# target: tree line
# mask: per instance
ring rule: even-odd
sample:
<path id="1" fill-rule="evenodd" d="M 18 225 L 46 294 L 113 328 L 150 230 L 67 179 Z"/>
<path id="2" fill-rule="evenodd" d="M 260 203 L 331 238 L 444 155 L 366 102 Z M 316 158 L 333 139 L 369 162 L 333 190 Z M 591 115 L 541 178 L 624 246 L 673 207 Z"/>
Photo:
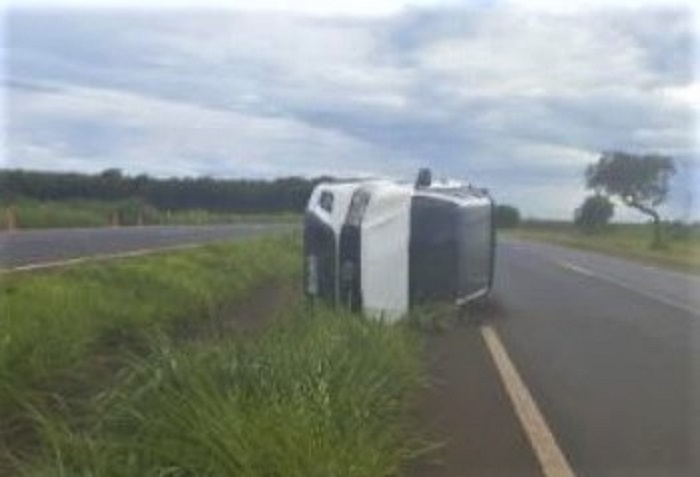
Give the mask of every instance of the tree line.
<path id="1" fill-rule="evenodd" d="M 310 179 L 298 177 L 289 177 L 270 180 L 191 178 L 177 178 L 159 179 L 145 175 L 129 176 L 116 169 L 109 169 L 97 174 L 70 173 L 17 170 L 0 170 L 0 200 L 8 205 L 22 198 L 44 201 L 86 200 L 109 201 L 137 200 L 161 210 L 178 210 L 201 209 L 218 212 L 255 213 L 280 212 L 302 212 L 314 187 L 321 181 L 333 181 L 332 177 L 321 177 Z M 519 211 L 514 207 L 507 205 L 498 205 L 496 209 L 497 226 L 505 228 L 518 226 L 520 220 Z"/>
<path id="2" fill-rule="evenodd" d="M 160 179 L 145 175 L 129 176 L 116 169 L 110 169 L 97 174 L 46 172 L 19 170 L 0 170 L 0 200 L 9 204 L 24 198 L 46 201 L 80 200 L 111 201 L 135 199 L 162 210 L 204 209 L 219 212 L 253 213 L 298 212 L 303 210 L 314 186 L 320 181 L 330 179 L 321 177 L 313 179 L 290 177 L 268 180 L 193 178 L 174 178 Z"/>

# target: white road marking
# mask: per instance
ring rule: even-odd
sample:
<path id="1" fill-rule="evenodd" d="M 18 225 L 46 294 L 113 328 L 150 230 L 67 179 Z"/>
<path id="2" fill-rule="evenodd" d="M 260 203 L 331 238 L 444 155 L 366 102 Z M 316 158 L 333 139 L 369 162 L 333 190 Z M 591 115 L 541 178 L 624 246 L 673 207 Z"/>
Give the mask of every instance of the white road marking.
<path id="1" fill-rule="evenodd" d="M 23 272 L 54 268 L 65 267 L 91 261 L 102 261 L 115 259 L 136 257 L 161 252 L 184 250 L 199 247 L 207 244 L 205 243 L 199 243 L 195 244 L 188 244 L 172 246 L 141 249 L 118 253 L 110 254 L 98 254 L 56 261 L 35 263 L 4 269 L 0 269 L 0 275 L 4 275 L 12 273 Z"/>
<path id="2" fill-rule="evenodd" d="M 569 262 L 561 261 L 562 262 L 557 262 L 558 265 L 564 268 L 586 276 L 592 277 L 596 275 L 592 272 L 586 269 L 573 264 Z"/>
<path id="3" fill-rule="evenodd" d="M 700 309 L 676 301 L 656 293 L 644 291 L 634 286 L 615 278 L 588 270 L 565 261 L 557 261 L 556 264 L 565 269 L 593 278 L 600 280 L 627 290 L 650 299 L 660 302 L 666 305 L 689 313 L 700 317 Z"/>
<path id="4" fill-rule="evenodd" d="M 532 396 L 517 371 L 496 331 L 492 326 L 487 325 L 480 328 L 481 333 L 509 396 L 522 426 L 534 450 L 543 472 L 546 477 L 574 477 L 575 475 Z"/>

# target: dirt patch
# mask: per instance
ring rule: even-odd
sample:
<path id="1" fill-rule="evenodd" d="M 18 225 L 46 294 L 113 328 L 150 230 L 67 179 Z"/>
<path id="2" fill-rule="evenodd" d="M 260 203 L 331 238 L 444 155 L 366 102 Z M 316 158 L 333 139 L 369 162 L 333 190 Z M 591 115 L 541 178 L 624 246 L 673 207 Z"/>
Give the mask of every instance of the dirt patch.
<path id="1" fill-rule="evenodd" d="M 271 323 L 288 315 L 290 310 L 298 306 L 303 301 L 303 293 L 297 280 L 275 280 L 262 283 L 236 304 L 228 306 L 218 312 L 215 317 L 204 322 L 190 323 L 186 335 L 187 339 L 215 339 L 232 335 L 241 336 L 256 335 Z M 182 337 L 181 329 L 176 335 Z"/>
<path id="2" fill-rule="evenodd" d="M 478 300 L 466 306 L 464 313 L 463 321 L 469 321 L 476 325 L 487 324 L 497 322 L 508 318 L 507 311 L 496 295 L 492 295 L 484 300 Z"/>

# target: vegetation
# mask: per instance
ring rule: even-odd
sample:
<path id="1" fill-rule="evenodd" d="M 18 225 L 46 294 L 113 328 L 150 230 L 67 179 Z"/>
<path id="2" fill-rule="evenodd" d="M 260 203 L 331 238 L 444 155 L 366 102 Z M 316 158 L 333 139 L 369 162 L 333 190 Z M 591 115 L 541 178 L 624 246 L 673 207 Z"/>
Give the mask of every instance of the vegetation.
<path id="1" fill-rule="evenodd" d="M 512 206 L 508 205 L 497 205 L 495 209 L 495 223 L 498 228 L 510 228 L 517 227 L 520 223 L 520 213 L 518 209 Z"/>
<path id="2" fill-rule="evenodd" d="M 212 323 L 225 323 L 235 305 L 264 283 L 299 279 L 298 244 L 280 238 L 259 241 L 212 245 L 197 249 L 37 273 L 4 276 L 0 296 L 0 335 L 4 339 L 0 352 L 0 473 L 32 476 L 77 475 L 87 476 L 160 475 L 185 476 L 227 476 L 390 475 L 415 447 L 406 434 L 404 414 L 412 390 L 421 382 L 415 336 L 404 326 L 388 326 L 352 315 L 294 305 L 286 311 L 289 319 L 275 321 L 267 330 L 246 339 Z M 197 330 L 212 328 L 220 332 L 203 334 Z"/>
<path id="3" fill-rule="evenodd" d="M 198 209 L 187 209 L 172 211 L 161 211 L 149 205 L 133 199 L 109 202 L 79 199 L 73 199 L 62 201 L 40 201 L 32 199 L 19 199 L 12 204 L 0 202 L 0 230 L 72 227 L 94 227 L 144 225 L 187 225 L 226 224 L 250 221 L 298 221 L 299 215 L 293 212 L 266 213 L 249 213 L 221 212 Z"/>
<path id="4" fill-rule="evenodd" d="M 574 225 L 584 232 L 593 233 L 600 232 L 604 230 L 608 224 L 614 213 L 614 206 L 610 199 L 605 196 L 595 194 L 585 199 L 581 207 L 576 210 L 574 221 Z"/>
<path id="5" fill-rule="evenodd" d="M 618 197 L 624 204 L 637 210 L 650 217 L 653 222 L 653 239 L 651 243 L 652 248 L 658 248 L 663 245 L 662 236 L 662 223 L 657 207 L 665 201 L 669 191 L 669 179 L 675 172 L 675 166 L 672 158 L 656 154 L 636 155 L 623 152 L 609 152 L 602 155 L 597 163 L 590 165 L 586 171 L 586 182 L 588 188 L 594 190 L 599 194 Z"/>
<path id="6" fill-rule="evenodd" d="M 96 175 L 15 170 L 0 170 L 0 230 L 69 227 L 94 227 L 118 225 L 146 225 L 157 224 L 180 225 L 222 224 L 251 220 L 295 220 L 303 209 L 315 184 L 324 178 L 312 180 L 290 177 L 271 181 L 257 180 L 222 180 L 207 178 L 181 178 L 157 179 L 142 175 L 133 177 L 124 175 L 118 170 L 112 169 Z"/>
<path id="7" fill-rule="evenodd" d="M 48 404 L 55 385 L 64 386 L 80 374 L 102 371 L 99 366 L 94 370 L 91 365 L 103 362 L 113 350 L 130 351 L 142 348 L 153 334 L 174 332 L 179 327 L 223 316 L 230 305 L 243 297 L 255 287 L 269 279 L 295 275 L 298 268 L 296 246 L 277 238 L 262 241 L 213 245 L 192 250 L 107 263 L 92 264 L 44 273 L 3 275 L 0 291 L 0 335 L 3 341 L 0 350 L 0 419 L 4 424 L 0 433 L 0 455 L 3 446 L 27 434 L 22 410 L 29 402 L 40 408 Z"/>
<path id="8" fill-rule="evenodd" d="M 133 177 L 124 175 L 119 170 L 111 169 L 96 175 L 15 170 L 0 170 L 0 200 L 10 204 L 22 198 L 40 201 L 58 201 L 81 200 L 104 202 L 132 201 L 150 206 L 161 211 L 173 211 L 199 209 L 215 212 L 263 213 L 298 212 L 303 210 L 313 187 L 321 179 L 311 180 L 296 177 L 282 178 L 270 181 L 260 180 L 229 180 L 206 178 L 180 178 L 158 179 L 143 175 Z"/>
<path id="9" fill-rule="evenodd" d="M 648 224 L 611 224 L 604 233 L 594 234 L 583 233 L 567 222 L 534 222 L 530 221 L 511 233 L 522 238 L 542 241 L 615 255 L 651 264 L 693 273 L 700 273 L 700 225 L 665 224 L 667 240 L 666 247 L 651 250 L 648 245 Z"/>
<path id="10" fill-rule="evenodd" d="M 324 310 L 301 314 L 250 343 L 227 340 L 203 346 L 196 344 L 176 347 L 166 343 L 146 359 L 135 360 L 117 385 L 95 402 L 95 411 L 73 426 L 54 416 L 42 416 L 42 437 L 47 441 L 41 458 L 25 470 L 25 475 L 53 475 L 57 468 L 65 475 L 122 476 L 126 475 L 271 476 L 345 475 L 352 476 L 375 476 L 395 474 L 400 463 L 412 450 L 403 427 L 406 398 L 418 383 L 417 353 L 404 329 Z"/>

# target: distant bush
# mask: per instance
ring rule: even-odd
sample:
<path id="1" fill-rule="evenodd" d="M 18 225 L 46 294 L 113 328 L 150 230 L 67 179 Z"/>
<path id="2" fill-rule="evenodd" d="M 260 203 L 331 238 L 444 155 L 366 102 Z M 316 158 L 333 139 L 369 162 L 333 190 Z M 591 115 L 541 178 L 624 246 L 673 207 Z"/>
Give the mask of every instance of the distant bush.
<path id="1" fill-rule="evenodd" d="M 606 197 L 601 195 L 594 195 L 586 198 L 583 204 L 575 211 L 574 224 L 581 230 L 585 232 L 599 232 L 605 229 L 614 213 L 614 206 L 610 200 Z"/>
<path id="2" fill-rule="evenodd" d="M 693 236 L 694 232 L 694 228 L 692 225 L 679 220 L 677 220 L 665 224 L 664 233 L 667 238 L 671 240 L 680 241 L 686 241 L 690 240 Z"/>
<path id="3" fill-rule="evenodd" d="M 521 219 L 519 210 L 513 206 L 507 205 L 497 205 L 495 209 L 495 223 L 498 228 L 512 228 L 517 227 L 520 223 Z"/>

